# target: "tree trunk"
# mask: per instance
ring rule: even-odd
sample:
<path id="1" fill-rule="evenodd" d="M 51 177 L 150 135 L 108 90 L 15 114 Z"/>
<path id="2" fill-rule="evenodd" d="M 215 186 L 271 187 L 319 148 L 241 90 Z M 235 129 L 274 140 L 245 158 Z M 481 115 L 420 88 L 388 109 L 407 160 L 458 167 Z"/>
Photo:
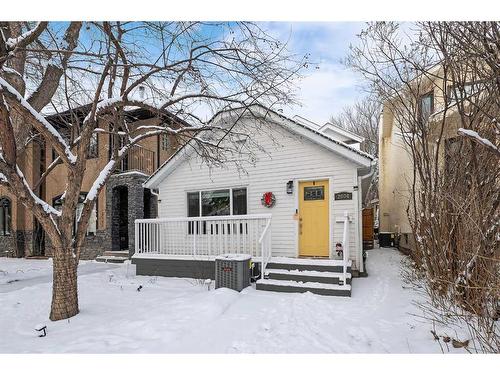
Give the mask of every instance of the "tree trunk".
<path id="1" fill-rule="evenodd" d="M 72 248 L 63 250 L 55 249 L 53 256 L 53 288 L 51 309 L 50 316 L 50 320 L 55 321 L 63 319 L 67 319 L 78 314 L 79 310 L 78 303 L 77 278 L 77 268 L 78 264 L 73 256 Z"/>

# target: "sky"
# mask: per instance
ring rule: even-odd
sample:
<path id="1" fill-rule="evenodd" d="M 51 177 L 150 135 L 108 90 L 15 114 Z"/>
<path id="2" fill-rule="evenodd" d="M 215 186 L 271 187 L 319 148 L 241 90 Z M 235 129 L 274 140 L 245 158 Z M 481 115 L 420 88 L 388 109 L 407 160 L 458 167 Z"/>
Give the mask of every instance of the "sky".
<path id="1" fill-rule="evenodd" d="M 318 64 L 320 69 L 310 69 L 305 72 L 305 76 L 298 85 L 298 95 L 301 105 L 288 109 L 284 109 L 285 113 L 290 116 L 297 114 L 317 123 L 323 124 L 328 121 L 331 115 L 338 114 L 344 106 L 354 104 L 365 95 L 361 87 L 361 81 L 358 75 L 344 66 L 341 61 L 348 53 L 350 43 L 356 44 L 357 35 L 367 24 L 359 22 L 270 22 L 263 25 L 270 33 L 283 41 L 288 40 L 288 47 L 290 51 L 299 54 L 310 53 L 310 61 Z"/>
<path id="2" fill-rule="evenodd" d="M 301 104 L 290 108 L 281 108 L 284 114 L 292 117 L 297 114 L 321 125 L 328 121 L 332 115 L 338 114 L 345 106 L 354 104 L 362 98 L 365 94 L 360 86 L 362 82 L 359 75 L 343 65 L 341 60 L 345 58 L 349 51 L 349 44 L 357 44 L 357 36 L 366 25 L 362 22 L 259 22 L 260 26 L 281 42 L 287 42 L 288 51 L 299 56 L 309 55 L 310 68 L 302 71 L 303 77 L 297 84 L 297 99 Z M 61 34 L 67 26 L 67 22 L 60 22 L 56 25 Z M 84 33 L 83 38 L 89 38 L 90 34 Z"/>

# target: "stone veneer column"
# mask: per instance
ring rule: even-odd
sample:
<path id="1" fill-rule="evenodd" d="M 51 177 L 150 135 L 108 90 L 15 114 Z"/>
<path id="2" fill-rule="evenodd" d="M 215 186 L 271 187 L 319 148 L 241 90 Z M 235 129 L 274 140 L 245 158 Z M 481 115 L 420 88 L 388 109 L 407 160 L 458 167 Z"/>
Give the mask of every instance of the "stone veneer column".
<path id="1" fill-rule="evenodd" d="M 112 175 L 106 186 L 106 220 L 107 224 L 106 229 L 107 230 L 112 243 L 113 242 L 112 233 L 112 228 L 118 225 L 118 217 L 113 218 L 113 189 L 120 186 L 125 186 L 128 190 L 128 224 L 129 256 L 133 255 L 135 251 L 135 220 L 144 218 L 144 191 L 143 184 L 148 177 L 142 173 L 138 172 L 124 172 L 126 173 Z"/>

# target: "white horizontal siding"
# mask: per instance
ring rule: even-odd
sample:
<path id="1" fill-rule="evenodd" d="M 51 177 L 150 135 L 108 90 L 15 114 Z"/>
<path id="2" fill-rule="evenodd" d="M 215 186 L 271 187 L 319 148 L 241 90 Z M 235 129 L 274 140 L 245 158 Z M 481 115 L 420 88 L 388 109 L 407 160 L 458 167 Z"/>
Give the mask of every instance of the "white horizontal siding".
<path id="1" fill-rule="evenodd" d="M 272 213 L 273 256 L 298 256 L 298 221 L 293 219 L 297 208 L 298 180 L 309 179 L 330 178 L 330 210 L 332 231 L 331 248 L 335 248 L 335 243 L 342 240 L 343 224 L 334 222 L 347 210 L 353 219 L 350 231 L 351 259 L 358 260 L 354 248 L 356 241 L 355 222 L 358 218 L 355 205 L 355 199 L 347 201 L 334 201 L 333 196 L 335 192 L 346 191 L 353 192 L 353 186 L 357 184 L 357 177 L 356 167 L 354 163 L 306 139 L 297 136 L 277 125 L 269 125 L 266 129 L 252 130 L 253 138 L 265 151 L 256 151 L 257 161 L 255 165 L 246 165 L 244 173 L 232 165 L 221 168 L 210 168 L 194 155 L 178 166 L 159 186 L 159 217 L 175 217 L 187 215 L 187 192 L 191 191 L 241 186 L 247 187 L 248 201 L 248 214 Z M 276 197 L 276 205 L 270 209 L 261 205 L 262 193 L 272 191 Z M 286 194 L 286 183 L 290 180 L 294 180 L 294 191 L 292 195 Z M 243 131 L 246 124 L 242 123 L 237 131 Z M 272 140 L 278 140 L 279 144 Z"/>

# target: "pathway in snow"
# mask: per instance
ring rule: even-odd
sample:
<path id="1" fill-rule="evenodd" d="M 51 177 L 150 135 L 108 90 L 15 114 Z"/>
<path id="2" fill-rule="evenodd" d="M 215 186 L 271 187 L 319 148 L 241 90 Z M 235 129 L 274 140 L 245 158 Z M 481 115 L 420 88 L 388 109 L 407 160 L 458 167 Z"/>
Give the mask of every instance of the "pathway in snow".
<path id="1" fill-rule="evenodd" d="M 40 275 L 50 269 L 50 261 L 38 261 L 38 268 L 46 271 L 23 272 L 23 281 L 6 284 L 7 275 L 0 274 L 0 288 L 19 283 L 20 288 L 4 289 L 0 296 L 0 352 L 147 353 L 389 353 L 440 352 L 439 346 L 433 341 L 428 323 L 418 321 L 411 313 L 417 312 L 411 302 L 416 296 L 413 290 L 404 288 L 399 274 L 402 256 L 394 249 L 376 249 L 368 253 L 368 267 L 369 277 L 353 279 L 353 294 L 351 298 L 319 296 L 311 294 L 289 294 L 260 291 L 250 287 L 239 293 L 226 289 L 211 290 L 190 279 L 135 276 L 134 265 L 113 265 L 88 262 L 81 267 L 79 280 L 80 314 L 66 321 L 52 322 L 48 320 L 51 292 L 51 274 Z M 26 260 L 8 260 L 9 264 L 0 258 L 0 269 L 33 268 L 33 264 L 25 265 Z M 48 325 L 48 336 L 43 338 L 36 337 L 33 327 L 41 323 Z"/>

